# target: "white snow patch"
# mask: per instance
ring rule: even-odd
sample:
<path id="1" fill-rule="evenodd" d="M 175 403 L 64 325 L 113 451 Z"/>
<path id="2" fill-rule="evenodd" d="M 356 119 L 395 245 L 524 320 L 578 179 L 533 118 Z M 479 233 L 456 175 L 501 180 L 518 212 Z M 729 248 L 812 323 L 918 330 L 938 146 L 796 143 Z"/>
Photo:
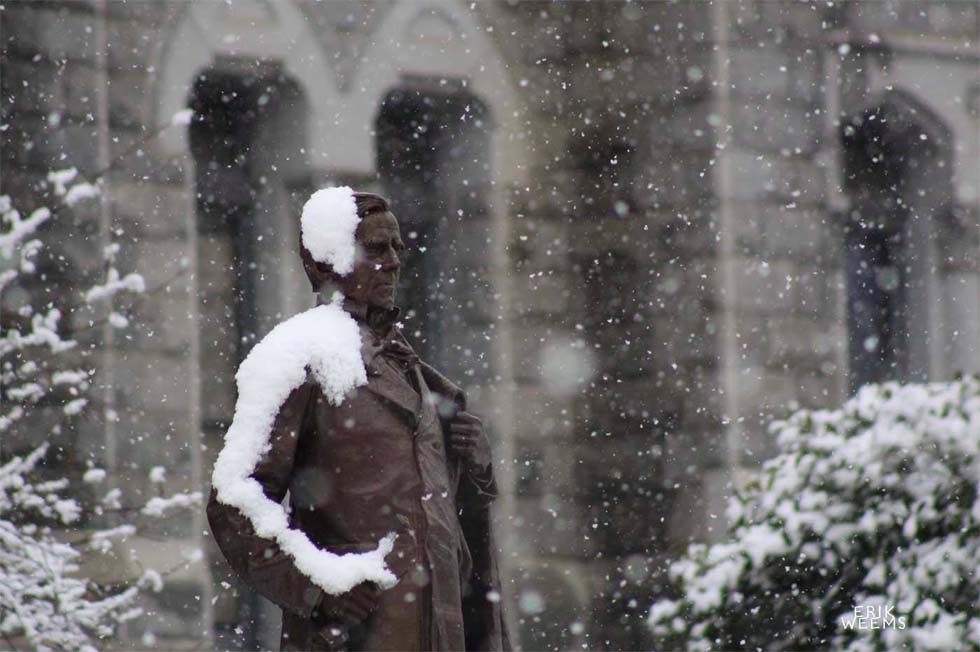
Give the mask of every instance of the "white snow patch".
<path id="1" fill-rule="evenodd" d="M 67 524 L 75 522 L 81 515 L 81 507 L 74 499 L 58 499 L 53 501 L 51 507 L 58 515 L 62 523 Z"/>
<path id="2" fill-rule="evenodd" d="M 303 246 L 309 251 L 315 261 L 331 265 L 336 274 L 344 275 L 352 272 L 356 253 L 355 234 L 359 219 L 352 189 L 346 186 L 321 189 L 314 192 L 304 206 L 301 217 L 301 234 Z"/>
<path id="3" fill-rule="evenodd" d="M 79 370 L 61 370 L 53 373 L 52 376 L 52 383 L 55 385 L 67 384 L 72 385 L 78 385 L 88 380 L 89 374 L 88 372 Z"/>
<path id="4" fill-rule="evenodd" d="M 121 489 L 116 487 L 110 489 L 101 500 L 102 505 L 109 510 L 119 510 L 122 506 L 121 500 L 122 494 Z"/>
<path id="5" fill-rule="evenodd" d="M 111 551 L 112 547 L 112 539 L 118 537 L 124 539 L 134 535 L 136 532 L 136 528 L 128 523 L 114 528 L 94 532 L 91 537 L 90 544 L 91 548 L 105 554 Z"/>
<path id="6" fill-rule="evenodd" d="M 63 196 L 67 191 L 67 184 L 71 183 L 77 176 L 78 172 L 75 167 L 53 171 L 49 172 L 47 178 L 54 186 L 55 193 L 59 196 Z"/>
<path id="7" fill-rule="evenodd" d="M 105 480 L 107 474 L 105 470 L 100 468 L 91 468 L 84 473 L 82 478 L 84 483 L 91 484 L 97 484 Z"/>
<path id="8" fill-rule="evenodd" d="M 63 409 L 64 414 L 70 416 L 75 416 L 81 413 L 89 401 L 86 398 L 79 398 L 71 401 L 66 404 Z"/>
<path id="9" fill-rule="evenodd" d="M 194 116 L 194 111 L 189 108 L 175 112 L 171 119 L 171 125 L 176 126 L 189 126 Z"/>
<path id="10" fill-rule="evenodd" d="M 52 213 L 47 207 L 41 207 L 32 212 L 28 218 L 21 220 L 19 212 L 12 210 L 5 213 L 4 218 L 10 225 L 9 230 L 0 234 L 0 252 L 5 257 L 10 258 L 16 246 L 28 236 L 34 232 L 37 228 L 51 217 Z"/>
<path id="11" fill-rule="evenodd" d="M 387 588 L 398 581 L 384 563 L 384 557 L 393 549 L 394 533 L 390 533 L 381 540 L 377 549 L 369 552 L 338 555 L 317 548 L 302 531 L 290 528 L 287 514 L 283 506 L 267 498 L 261 486 L 251 475 L 262 455 L 270 449 L 270 435 L 278 411 L 291 392 L 302 385 L 312 373 L 325 397 L 334 405 L 339 405 L 350 391 L 368 381 L 360 353 L 360 335 L 357 323 L 339 306 L 339 293 L 333 303 L 316 307 L 279 324 L 251 350 L 236 375 L 239 395 L 232 424 L 225 436 L 225 445 L 215 463 L 212 480 L 219 502 L 238 508 L 252 523 L 257 535 L 275 540 L 283 550 L 295 560 L 296 567 L 327 593 L 340 594 L 368 579 Z"/>
<path id="12" fill-rule="evenodd" d="M 154 466 L 149 473 L 149 478 L 152 483 L 158 484 L 162 484 L 166 482 L 166 469 L 162 466 Z"/>
<path id="13" fill-rule="evenodd" d="M 115 268 L 110 268 L 107 274 L 107 282 L 103 285 L 97 285 L 88 290 L 85 296 L 87 302 L 92 303 L 98 300 L 108 298 L 120 291 L 127 290 L 136 293 L 140 293 L 144 292 L 146 287 L 144 278 L 139 273 L 132 273 L 128 274 L 124 277 L 120 278 L 119 273 Z"/>
<path id="14" fill-rule="evenodd" d="M 202 499 L 202 495 L 200 491 L 189 493 L 178 493 L 168 497 L 155 497 L 149 500 L 142 509 L 141 513 L 148 516 L 161 517 L 167 512 L 177 508 L 194 507 L 201 505 Z"/>
<path id="15" fill-rule="evenodd" d="M 109 322 L 114 328 L 121 329 L 128 327 L 129 321 L 127 317 L 120 313 L 112 310 L 108 317 Z"/>
<path id="16" fill-rule="evenodd" d="M 74 185 L 70 188 L 64 198 L 65 205 L 72 206 L 84 200 L 94 198 L 98 196 L 100 192 L 96 186 L 89 183 L 83 182 Z"/>
<path id="17" fill-rule="evenodd" d="M 138 582 L 138 586 L 141 588 L 148 588 L 157 594 L 164 588 L 164 582 L 160 573 L 153 569 L 146 569 Z"/>

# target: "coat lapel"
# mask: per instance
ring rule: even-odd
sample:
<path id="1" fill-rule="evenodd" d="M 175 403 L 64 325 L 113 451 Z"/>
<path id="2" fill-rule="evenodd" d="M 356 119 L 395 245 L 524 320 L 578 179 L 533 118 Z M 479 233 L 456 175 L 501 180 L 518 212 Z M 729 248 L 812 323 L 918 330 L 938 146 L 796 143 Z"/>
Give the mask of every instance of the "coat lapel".
<path id="1" fill-rule="evenodd" d="M 380 353 L 384 346 L 386 340 L 376 340 L 369 328 L 363 322 L 359 322 L 361 341 L 361 353 L 368 378 L 366 389 L 407 414 L 411 423 L 416 425 L 421 408 L 421 397 L 408 383 L 406 379 L 387 364 Z"/>

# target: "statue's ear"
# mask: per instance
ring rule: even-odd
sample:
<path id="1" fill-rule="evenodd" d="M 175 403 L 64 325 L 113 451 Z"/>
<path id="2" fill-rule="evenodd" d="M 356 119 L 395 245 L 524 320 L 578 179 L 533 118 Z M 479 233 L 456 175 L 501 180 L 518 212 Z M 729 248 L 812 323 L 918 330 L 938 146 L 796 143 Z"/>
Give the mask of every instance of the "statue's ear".
<path id="1" fill-rule="evenodd" d="M 312 288 L 316 293 L 325 283 L 337 283 L 340 277 L 334 272 L 332 266 L 326 263 L 315 261 L 310 253 L 306 248 L 301 246 L 300 251 L 303 266 Z"/>

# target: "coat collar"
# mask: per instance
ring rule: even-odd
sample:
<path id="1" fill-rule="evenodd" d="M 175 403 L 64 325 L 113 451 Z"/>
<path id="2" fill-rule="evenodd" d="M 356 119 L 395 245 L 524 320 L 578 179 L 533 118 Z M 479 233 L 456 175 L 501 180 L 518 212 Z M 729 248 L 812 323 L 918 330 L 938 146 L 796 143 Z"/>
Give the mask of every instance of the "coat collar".
<path id="1" fill-rule="evenodd" d="M 366 389 L 375 393 L 413 417 L 418 417 L 421 409 L 421 397 L 407 382 L 405 378 L 397 378 L 383 372 L 384 363 L 378 354 L 386 350 L 391 357 L 402 359 L 411 373 L 417 373 L 418 357 L 395 323 L 401 310 L 396 307 L 386 311 L 377 309 L 369 310 L 365 304 L 345 298 L 341 307 L 354 318 L 358 326 L 361 340 L 361 356 L 368 378 Z"/>
<path id="2" fill-rule="evenodd" d="M 371 308 L 365 303 L 345 297 L 342 303 L 342 308 L 352 316 L 359 323 L 365 323 L 377 334 L 384 336 L 392 329 L 397 321 L 401 311 L 399 307 L 395 306 L 389 309 L 377 308 Z"/>
<path id="3" fill-rule="evenodd" d="M 343 309 L 353 317 L 358 325 L 361 339 L 361 357 L 369 376 L 378 373 L 375 358 L 379 352 L 386 350 L 395 357 L 404 359 L 409 367 L 418 363 L 418 357 L 397 326 L 397 320 L 401 310 L 397 307 L 388 310 L 378 309 L 369 310 L 365 304 L 345 298 L 342 304 Z"/>

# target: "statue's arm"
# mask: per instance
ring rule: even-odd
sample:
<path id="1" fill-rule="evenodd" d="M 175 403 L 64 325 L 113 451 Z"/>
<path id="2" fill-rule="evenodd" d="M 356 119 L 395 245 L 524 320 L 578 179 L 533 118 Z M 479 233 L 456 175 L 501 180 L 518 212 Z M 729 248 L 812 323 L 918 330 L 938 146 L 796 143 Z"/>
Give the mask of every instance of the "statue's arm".
<path id="1" fill-rule="evenodd" d="M 458 412 L 449 426 L 451 438 L 456 433 L 467 433 L 471 448 L 467 450 L 461 465 L 461 485 L 466 488 L 471 505 L 479 505 L 483 508 L 489 508 L 490 503 L 497 497 L 498 493 L 492 462 L 492 448 L 481 418 L 464 410 Z M 461 404 L 465 409 L 465 400 Z"/>
<path id="2" fill-rule="evenodd" d="M 502 616 L 500 599 L 501 587 L 496 559 L 497 546 L 494 539 L 491 512 L 491 504 L 498 494 L 491 463 L 482 470 L 464 466 L 457 496 L 460 525 L 471 560 L 471 571 L 469 576 L 464 578 L 462 605 L 466 650 L 479 651 L 498 651 L 511 649 L 505 623 Z"/>
<path id="3" fill-rule="evenodd" d="M 324 592 L 296 567 L 291 557 L 282 550 L 275 541 L 256 535 L 251 523 L 238 509 L 217 501 L 216 491 L 212 489 L 207 509 L 208 519 L 216 542 L 235 573 L 253 589 L 285 610 L 300 616 L 310 617 Z M 282 501 L 289 487 L 293 471 L 295 454 L 304 427 L 309 427 L 305 420 L 313 386 L 308 382 L 292 392 L 279 410 L 270 437 L 271 447 L 261 458 L 251 477 L 259 482 L 268 498 L 277 503 Z"/>

